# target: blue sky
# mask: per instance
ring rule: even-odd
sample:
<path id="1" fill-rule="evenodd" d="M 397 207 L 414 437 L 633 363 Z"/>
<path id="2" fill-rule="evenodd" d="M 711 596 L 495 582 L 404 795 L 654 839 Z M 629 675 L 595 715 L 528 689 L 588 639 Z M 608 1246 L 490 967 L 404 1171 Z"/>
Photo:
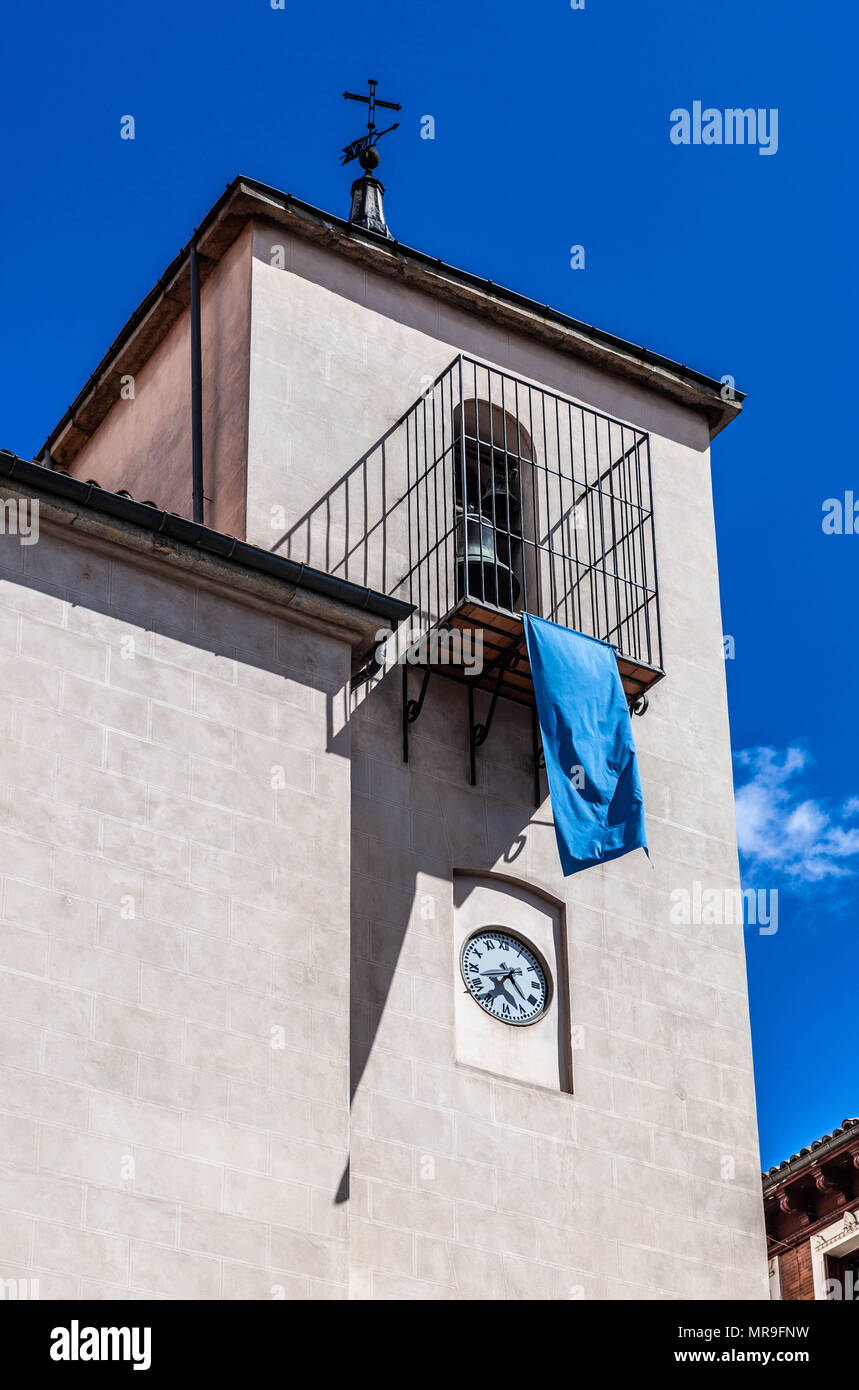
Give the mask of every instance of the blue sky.
<path id="1" fill-rule="evenodd" d="M 398 238 L 720 378 L 728 372 L 749 395 L 744 417 L 715 442 L 714 473 L 724 626 L 736 644 L 728 675 L 746 884 L 779 893 L 779 930 L 765 937 L 749 930 L 748 950 L 763 1162 L 774 1163 L 859 1110 L 857 1051 L 851 1035 L 859 908 L 859 743 L 855 735 L 858 535 L 823 535 L 821 503 L 859 487 L 853 426 L 857 307 L 854 99 L 857 22 L 853 8 L 758 0 L 586 0 L 583 11 L 557 0 L 524 7 L 509 0 L 306 4 L 213 0 L 204 6 L 155 0 L 131 9 L 95 0 L 80 8 L 50 1 L 5 12 L 2 157 L 6 194 L 0 232 L 0 287 L 5 331 L 0 346 L 0 446 L 32 457 L 124 322 L 234 174 L 245 173 L 335 212 L 347 212 L 349 173 L 338 166 L 338 151 L 364 124 L 340 95 L 377 76 L 381 95 L 403 101 L 402 128 L 384 142 L 388 218 Z M 709 106 L 779 109 L 779 148 L 771 157 L 749 147 L 675 146 L 669 141 L 670 111 L 698 100 Z M 120 117 L 135 115 L 136 140 L 120 141 Z M 572 244 L 585 246 L 586 270 L 569 269 Z M 420 140 L 420 117 L 435 117 L 436 140 Z"/>

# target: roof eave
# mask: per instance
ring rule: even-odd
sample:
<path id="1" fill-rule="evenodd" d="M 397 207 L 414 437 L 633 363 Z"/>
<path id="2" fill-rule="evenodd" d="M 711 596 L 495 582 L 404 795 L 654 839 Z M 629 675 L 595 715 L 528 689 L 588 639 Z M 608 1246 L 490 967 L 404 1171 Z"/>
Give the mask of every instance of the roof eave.
<path id="1" fill-rule="evenodd" d="M 841 1149 L 856 1143 L 859 1136 L 856 1131 L 859 1126 L 859 1118 L 848 1118 L 835 1131 L 814 1142 L 807 1148 L 794 1155 L 788 1160 L 762 1174 L 762 1183 L 765 1196 L 787 1180 L 799 1175 L 816 1161 L 823 1157 L 828 1157 Z"/>
<path id="2" fill-rule="evenodd" d="M 238 175 L 227 188 L 130 318 L 39 451 L 40 459 L 47 454 L 67 464 L 96 429 L 116 399 L 121 375 L 137 372 L 188 305 L 190 298 L 189 253 L 193 242 L 197 243 L 203 282 L 249 220 L 268 219 L 309 240 L 326 245 L 380 273 L 416 287 L 599 366 L 657 392 L 706 416 L 711 439 L 740 413 L 745 393 L 735 392 L 732 399 L 723 400 L 721 382 L 514 292 L 393 240 L 375 234 L 256 181 Z"/>
<path id="3" fill-rule="evenodd" d="M 39 501 L 40 519 L 96 539 L 113 542 L 139 555 L 215 582 L 226 583 L 237 596 L 244 593 L 332 626 L 362 657 L 376 646 L 380 628 L 394 629 L 415 611 L 412 604 L 314 568 L 158 508 L 0 451 L 0 491 Z"/>

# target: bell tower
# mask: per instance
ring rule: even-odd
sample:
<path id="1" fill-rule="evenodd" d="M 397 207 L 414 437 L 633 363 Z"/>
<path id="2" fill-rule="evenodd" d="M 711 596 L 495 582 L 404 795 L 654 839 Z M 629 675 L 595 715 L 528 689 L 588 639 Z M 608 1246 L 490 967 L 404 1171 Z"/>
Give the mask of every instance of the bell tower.
<path id="1" fill-rule="evenodd" d="M 224 943 L 194 947 L 201 970 L 230 972 L 220 994 L 173 977 L 174 961 L 142 972 L 177 1014 L 230 1007 L 217 1048 L 184 1033 L 203 1080 L 181 1094 L 214 1110 L 199 1127 L 206 1163 L 226 1166 L 231 1220 L 245 1221 L 259 1289 L 279 1283 L 265 1261 L 330 1297 L 452 1299 L 766 1298 L 767 1276 L 742 925 L 674 921 L 671 896 L 696 885 L 736 898 L 739 882 L 710 467 L 710 443 L 741 414 L 742 396 L 723 400 L 720 382 L 394 241 L 384 219 L 375 115 L 383 103 L 369 82 L 367 132 L 342 151 L 361 166 L 347 221 L 242 176 L 201 221 L 194 240 L 200 283 L 204 532 L 191 529 L 189 247 L 146 301 L 45 445 L 52 462 L 125 517 L 126 490 L 167 517 L 145 548 L 157 560 L 167 531 L 206 549 L 195 606 L 186 609 L 195 661 L 207 663 L 194 683 L 176 662 L 174 702 L 211 701 L 194 770 L 164 825 L 219 835 L 211 852 L 192 844 L 189 863 L 222 898 Z M 649 851 L 563 864 L 556 835 L 559 801 L 546 776 L 550 753 L 600 832 L 616 829 L 601 773 L 633 743 Z M 558 737 L 549 748 L 528 632 L 534 623 L 569 636 L 602 662 L 602 687 L 569 677 L 556 708 L 601 738 L 606 682 L 617 695 L 617 745 L 596 769 Z M 229 576 L 255 612 L 277 599 L 279 628 L 212 600 L 210 566 L 239 553 L 253 560 L 255 577 Z M 277 1175 L 233 1174 L 220 1109 L 229 1088 L 230 1119 L 261 1134 Z M 289 1004 L 289 1067 L 247 1051 Z M 182 931 L 200 928 L 195 882 L 162 892 Z M 181 753 L 193 716 L 170 709 L 154 721 Z M 173 606 L 154 586 L 145 619 L 166 624 L 168 657 Z M 198 789 L 236 816 L 242 839 L 222 811 L 200 820 Z M 137 383 L 133 414 L 118 389 L 128 371 Z M 288 763 L 288 789 L 275 795 L 269 777 Z M 112 783 L 91 779 L 87 796 L 112 795 Z M 136 874 L 142 853 L 137 829 L 128 855 Z M 174 778 L 175 751 L 157 769 Z M 168 1165 L 158 1195 L 172 1196 Z"/>

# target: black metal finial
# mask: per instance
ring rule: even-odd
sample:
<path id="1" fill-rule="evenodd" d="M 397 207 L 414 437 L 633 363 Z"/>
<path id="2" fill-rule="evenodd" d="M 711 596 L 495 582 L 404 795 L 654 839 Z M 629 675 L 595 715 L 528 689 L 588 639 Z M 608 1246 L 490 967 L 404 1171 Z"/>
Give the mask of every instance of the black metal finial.
<path id="1" fill-rule="evenodd" d="M 344 98 L 366 104 L 369 108 L 368 117 L 367 134 L 348 144 L 342 151 L 341 165 L 345 165 L 357 158 L 366 173 L 378 166 L 380 158 L 376 147 L 382 136 L 397 128 L 399 121 L 381 131 L 377 131 L 375 121 L 376 107 L 398 111 L 402 109 L 400 104 L 382 100 L 376 97 L 377 79 L 368 79 L 369 96 L 344 91 Z"/>

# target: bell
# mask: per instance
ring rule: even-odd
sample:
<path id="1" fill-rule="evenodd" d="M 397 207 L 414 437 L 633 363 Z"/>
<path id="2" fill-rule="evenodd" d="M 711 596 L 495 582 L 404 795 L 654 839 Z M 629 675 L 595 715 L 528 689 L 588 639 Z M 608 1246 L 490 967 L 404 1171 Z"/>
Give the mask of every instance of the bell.
<path id="1" fill-rule="evenodd" d="M 520 505 L 518 493 L 518 468 L 510 467 L 506 472 L 496 466 L 491 478 L 484 488 L 481 499 L 481 511 L 500 530 L 509 531 L 515 536 L 519 534 L 518 527 L 520 512 Z"/>
<path id="2" fill-rule="evenodd" d="M 511 556 L 511 543 L 520 536 L 519 522 L 520 508 L 517 493 L 518 471 L 509 469 L 509 475 L 506 479 L 501 470 L 496 469 L 481 495 L 481 511 L 486 520 L 497 530 L 496 547 L 498 556 L 504 564 L 509 564 Z"/>
<path id="3" fill-rule="evenodd" d="M 470 508 L 464 523 L 466 534 L 465 559 L 462 554 L 463 524 L 458 527 L 456 535 L 456 548 L 459 586 L 460 595 L 487 602 L 510 611 L 514 611 L 520 590 L 519 582 L 511 568 L 500 559 L 496 549 L 496 532 L 492 524 Z"/>

